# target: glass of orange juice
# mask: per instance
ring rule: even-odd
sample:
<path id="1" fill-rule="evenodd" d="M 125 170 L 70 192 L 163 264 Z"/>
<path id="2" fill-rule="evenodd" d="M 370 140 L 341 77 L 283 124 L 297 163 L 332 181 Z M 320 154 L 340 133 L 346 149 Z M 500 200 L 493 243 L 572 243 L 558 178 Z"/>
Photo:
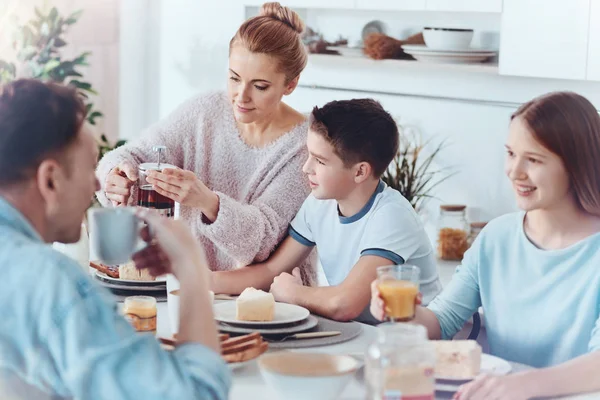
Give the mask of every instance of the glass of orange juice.
<path id="1" fill-rule="evenodd" d="M 405 264 L 401 265 L 386 266 L 377 268 L 378 289 L 385 303 L 385 309 L 387 317 L 391 322 L 404 321 L 409 321 L 414 318 L 416 307 L 416 299 L 419 292 L 419 285 L 420 269 L 415 266 Z"/>

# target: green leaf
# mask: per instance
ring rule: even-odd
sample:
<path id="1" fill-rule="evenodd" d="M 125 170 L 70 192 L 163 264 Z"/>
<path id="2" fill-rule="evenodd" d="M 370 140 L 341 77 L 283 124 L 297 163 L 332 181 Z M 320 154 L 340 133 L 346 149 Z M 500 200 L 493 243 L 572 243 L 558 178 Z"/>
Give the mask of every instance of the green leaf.
<path id="1" fill-rule="evenodd" d="M 58 12 L 56 8 L 57 7 L 52 7 L 52 8 L 48 16 L 48 19 L 53 23 L 57 21 L 58 16 Z"/>
<path id="2" fill-rule="evenodd" d="M 86 52 L 84 53 L 83 53 L 72 61 L 72 63 L 78 65 L 86 66 L 90 65 L 87 63 L 87 57 L 92 54 L 90 52 Z"/>
<path id="3" fill-rule="evenodd" d="M 54 39 L 54 46 L 57 47 L 62 47 L 66 45 L 67 43 L 62 39 L 58 37 Z"/>
<path id="4" fill-rule="evenodd" d="M 83 10 L 78 10 L 70 15 L 65 21 L 66 24 L 71 25 L 77 22 L 78 20 L 81 16 L 83 12 Z"/>
<path id="5" fill-rule="evenodd" d="M 44 17 L 38 7 L 34 7 L 34 12 L 38 19 L 44 19 Z"/>
<path id="6" fill-rule="evenodd" d="M 44 71 L 45 73 L 49 73 L 52 70 L 60 65 L 60 61 L 56 59 L 51 59 L 53 60 L 49 60 L 44 66 Z"/>
<path id="7" fill-rule="evenodd" d="M 127 142 L 127 140 L 120 140 L 115 144 L 115 148 L 117 148 L 126 144 Z"/>

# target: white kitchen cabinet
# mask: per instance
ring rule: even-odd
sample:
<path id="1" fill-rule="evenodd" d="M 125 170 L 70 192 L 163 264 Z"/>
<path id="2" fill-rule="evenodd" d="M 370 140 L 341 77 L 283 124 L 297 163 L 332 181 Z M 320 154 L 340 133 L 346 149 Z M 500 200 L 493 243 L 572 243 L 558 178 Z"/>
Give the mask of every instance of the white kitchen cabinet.
<path id="1" fill-rule="evenodd" d="M 293 8 L 311 8 L 318 9 L 316 8 L 335 9 L 353 9 L 355 6 L 355 0 L 284 0 L 280 1 L 282 5 Z M 244 1 L 244 6 L 254 6 L 259 7 L 263 5 L 267 0 L 248 0 Z"/>
<path id="2" fill-rule="evenodd" d="M 508 75 L 581 80 L 586 79 L 587 69 L 590 1 L 597 3 L 597 0 L 504 0 L 501 21 L 501 29 L 499 74 Z"/>
<path id="3" fill-rule="evenodd" d="M 600 0 L 592 0 L 590 10 L 590 27 L 589 40 L 588 53 L 587 76 L 588 80 L 600 81 Z"/>
<path id="4" fill-rule="evenodd" d="M 369 10 L 402 11 L 420 11 L 425 10 L 426 6 L 426 0 L 355 0 L 355 4 L 357 9 Z"/>
<path id="5" fill-rule="evenodd" d="M 489 12 L 498 13 L 502 12 L 502 0 L 426 0 L 426 9 L 432 11 L 468 12 Z"/>

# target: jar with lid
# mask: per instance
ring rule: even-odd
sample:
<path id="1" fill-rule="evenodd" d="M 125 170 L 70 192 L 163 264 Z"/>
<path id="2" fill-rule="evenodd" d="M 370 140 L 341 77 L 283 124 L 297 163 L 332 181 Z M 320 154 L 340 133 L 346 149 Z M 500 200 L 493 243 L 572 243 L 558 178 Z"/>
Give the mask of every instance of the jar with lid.
<path id="1" fill-rule="evenodd" d="M 152 184 L 148 183 L 146 179 L 149 171 L 161 171 L 166 168 L 177 168 L 171 164 L 161 163 L 163 153 L 167 150 L 167 146 L 154 146 L 153 149 L 157 154 L 157 162 L 155 163 L 150 162 L 140 164 L 138 168 L 138 198 L 137 205 L 140 207 L 148 208 L 156 210 L 162 215 L 173 218 L 175 210 L 175 201 L 155 191 Z"/>
<path id="2" fill-rule="evenodd" d="M 368 347 L 365 360 L 365 379 L 367 386 L 367 400 L 434 400 L 435 388 L 435 378 L 434 374 L 435 360 L 435 349 L 432 342 L 428 341 L 426 328 L 421 325 L 405 323 L 385 323 L 378 326 L 378 334 L 376 340 Z"/>
<path id="3" fill-rule="evenodd" d="M 472 222 L 470 225 L 470 230 L 468 238 L 468 247 L 470 248 L 481 231 L 487 224 L 487 222 Z"/>
<path id="4" fill-rule="evenodd" d="M 468 241 L 469 225 L 466 216 L 466 205 L 440 205 L 440 214 L 438 222 L 438 257 L 443 260 L 451 260 L 458 261 L 462 260 L 464 253 L 468 248 Z"/>

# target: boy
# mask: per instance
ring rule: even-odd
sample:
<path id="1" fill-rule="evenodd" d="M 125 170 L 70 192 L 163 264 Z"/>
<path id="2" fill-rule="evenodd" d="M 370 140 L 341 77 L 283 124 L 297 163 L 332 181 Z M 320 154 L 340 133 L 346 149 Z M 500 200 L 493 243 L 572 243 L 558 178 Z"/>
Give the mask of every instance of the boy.
<path id="1" fill-rule="evenodd" d="M 407 200 L 398 192 L 388 187 L 380 179 L 397 151 L 399 135 L 395 121 L 376 101 L 369 99 L 356 99 L 347 101 L 335 101 L 313 109 L 307 143 L 309 157 L 303 168 L 308 178 L 312 192 L 302 206 L 289 228 L 289 235 L 267 261 L 233 271 L 216 272 L 212 273 L 212 289 L 217 293 L 239 293 L 249 286 L 271 291 L 277 301 L 296 304 L 307 308 L 312 312 L 340 321 L 356 319 L 370 303 L 370 282 L 376 278 L 376 269 L 381 266 L 408 263 L 418 266 L 421 270 L 421 290 L 426 304 L 441 291 L 433 250 L 419 218 Z M 316 246 L 329 287 L 303 287 L 298 267 Z"/>

